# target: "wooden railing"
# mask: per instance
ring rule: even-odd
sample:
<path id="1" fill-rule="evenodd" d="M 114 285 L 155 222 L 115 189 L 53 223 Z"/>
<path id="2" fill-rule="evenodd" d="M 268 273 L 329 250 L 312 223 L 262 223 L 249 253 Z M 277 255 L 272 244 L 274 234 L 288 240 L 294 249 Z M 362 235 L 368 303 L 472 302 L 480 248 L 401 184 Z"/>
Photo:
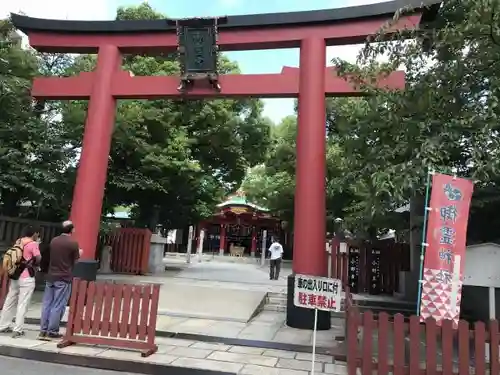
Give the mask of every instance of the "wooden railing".
<path id="1" fill-rule="evenodd" d="M 149 229 L 127 228 L 121 228 L 109 235 L 106 240 L 106 244 L 112 247 L 110 265 L 113 272 L 120 273 L 134 274 L 138 275 L 148 273 L 148 267 L 151 237 L 152 233 Z"/>
<path id="2" fill-rule="evenodd" d="M 458 329 L 454 329 L 452 321 L 448 320 L 437 323 L 433 318 L 421 323 L 419 316 L 410 316 L 409 323 L 405 323 L 403 315 L 397 314 L 393 318 L 383 311 L 375 320 L 373 313 L 369 311 L 361 314 L 355 309 L 350 309 L 347 313 L 347 347 L 348 375 L 371 375 L 375 373 L 379 375 L 441 375 L 500 374 L 500 359 L 499 355 L 500 335 L 498 321 L 491 321 L 487 326 L 482 322 L 476 322 L 471 328 L 466 321 L 459 321 Z"/>
<path id="3" fill-rule="evenodd" d="M 83 280 L 73 279 L 67 327 L 62 343 L 57 344 L 58 348 L 63 348 L 74 344 L 103 345 L 120 348 L 141 350 L 141 356 L 146 357 L 156 352 L 158 348 L 155 342 L 156 326 L 160 286 L 151 284 L 116 284 L 112 282 L 88 282 Z"/>
<path id="4" fill-rule="evenodd" d="M 390 241 L 380 241 L 373 243 L 347 240 L 347 253 L 340 253 L 340 243 L 336 238 L 332 242 L 332 277 L 340 279 L 345 286 L 349 286 L 352 293 L 387 294 L 391 295 L 397 291 L 399 282 L 399 272 L 404 271 L 409 271 L 409 261 L 410 249 L 408 244 L 395 243 Z"/>

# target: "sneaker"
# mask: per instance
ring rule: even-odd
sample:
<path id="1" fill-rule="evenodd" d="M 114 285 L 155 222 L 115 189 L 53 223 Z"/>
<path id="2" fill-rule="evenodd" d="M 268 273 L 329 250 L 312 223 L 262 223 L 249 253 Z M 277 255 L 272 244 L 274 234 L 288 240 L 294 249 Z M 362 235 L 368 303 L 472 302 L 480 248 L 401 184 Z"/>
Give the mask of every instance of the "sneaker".
<path id="1" fill-rule="evenodd" d="M 10 328 L 6 328 L 2 330 L 0 330 L 0 334 L 11 333 L 14 331 Z"/>
<path id="2" fill-rule="evenodd" d="M 23 331 L 14 331 L 12 335 L 12 338 L 19 338 L 25 335 L 25 332 Z"/>
<path id="3" fill-rule="evenodd" d="M 47 333 L 45 332 L 40 332 L 37 338 L 38 340 L 45 341 L 49 341 L 48 336 L 47 338 Z"/>

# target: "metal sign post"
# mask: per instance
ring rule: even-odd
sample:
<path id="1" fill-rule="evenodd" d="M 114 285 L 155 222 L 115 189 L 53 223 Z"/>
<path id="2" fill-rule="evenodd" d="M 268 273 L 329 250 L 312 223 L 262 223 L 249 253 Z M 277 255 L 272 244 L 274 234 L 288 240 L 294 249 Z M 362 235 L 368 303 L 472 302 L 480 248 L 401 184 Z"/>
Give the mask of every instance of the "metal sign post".
<path id="1" fill-rule="evenodd" d="M 450 300 L 450 309 L 453 314 L 457 314 L 457 301 L 458 291 L 461 285 L 460 269 L 461 265 L 461 255 L 455 255 L 454 260 L 453 269 L 452 284 Z"/>
<path id="2" fill-rule="evenodd" d="M 313 338 L 312 351 L 311 374 L 314 375 L 316 348 L 316 339 L 318 315 L 318 310 L 331 311 L 339 312 L 341 308 L 341 301 L 342 285 L 341 280 L 337 279 L 328 278 L 297 274 L 295 277 L 294 300 L 294 305 L 298 307 L 311 309 L 315 309 L 314 316 Z"/>
<path id="3" fill-rule="evenodd" d="M 312 351 L 311 370 L 311 375 L 314 375 L 315 367 L 316 344 L 316 342 L 317 324 L 318 316 L 318 308 L 314 309 L 314 321 L 313 336 Z"/>

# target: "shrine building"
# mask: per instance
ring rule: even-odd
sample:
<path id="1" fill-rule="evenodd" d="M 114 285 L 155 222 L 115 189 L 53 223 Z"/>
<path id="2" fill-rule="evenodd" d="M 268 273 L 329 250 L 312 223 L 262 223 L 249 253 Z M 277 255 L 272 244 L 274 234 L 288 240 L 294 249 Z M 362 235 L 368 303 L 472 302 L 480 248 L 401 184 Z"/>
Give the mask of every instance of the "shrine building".
<path id="1" fill-rule="evenodd" d="M 240 189 L 235 194 L 231 195 L 223 202 L 216 206 L 216 212 L 199 223 L 196 235 L 198 247 L 203 240 L 203 253 L 216 253 L 220 255 L 239 256 L 260 256 L 263 245 L 267 248 L 270 246 L 272 237 L 279 239 L 285 249 L 289 247 L 289 237 L 284 229 L 286 223 L 271 213 L 269 209 L 262 207 L 247 200 L 244 192 Z"/>

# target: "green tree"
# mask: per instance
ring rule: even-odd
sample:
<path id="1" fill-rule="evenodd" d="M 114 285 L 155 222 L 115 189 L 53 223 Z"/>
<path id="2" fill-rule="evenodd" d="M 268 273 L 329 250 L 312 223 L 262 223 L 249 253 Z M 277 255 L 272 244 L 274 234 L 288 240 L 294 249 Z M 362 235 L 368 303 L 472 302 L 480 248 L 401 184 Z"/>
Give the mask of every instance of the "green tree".
<path id="1" fill-rule="evenodd" d="M 335 99 L 331 105 L 330 123 L 339 140 L 350 166 L 350 179 L 362 181 L 367 194 L 361 202 L 360 212 L 372 212 L 372 217 L 382 216 L 423 193 L 427 170 L 450 173 L 455 169 L 458 175 L 474 179 L 476 183 L 476 198 L 473 202 L 480 205 L 481 189 L 491 187 L 498 175 L 500 142 L 498 117 L 500 50 L 498 27 L 498 0 L 477 0 L 455 1 L 446 1 L 438 12 L 437 21 L 426 29 L 398 34 L 389 42 L 384 30 L 366 45 L 356 67 L 339 60 L 334 61 L 342 72 L 360 76 L 361 88 L 373 95 L 363 99 Z M 373 78 L 399 67 L 405 67 L 407 85 L 404 91 L 391 91 L 376 89 L 369 84 Z M 387 63 L 379 62 L 382 55 L 386 57 Z"/>
<path id="2" fill-rule="evenodd" d="M 60 204 L 60 195 L 67 188 L 64 178 L 71 151 L 66 148 L 64 126 L 54 115 L 54 108 L 39 103 L 35 105 L 30 95 L 31 81 L 37 75 L 57 70 L 61 65 L 60 61 L 56 62 L 48 55 L 43 55 L 21 48 L 21 41 L 8 20 L 0 21 L 0 170 L 0 198 L 2 202 L 2 214 L 16 217 L 20 212 L 20 205 L 25 204 L 32 209 L 28 214 L 39 215 L 44 213 L 44 206 L 65 210 Z"/>

